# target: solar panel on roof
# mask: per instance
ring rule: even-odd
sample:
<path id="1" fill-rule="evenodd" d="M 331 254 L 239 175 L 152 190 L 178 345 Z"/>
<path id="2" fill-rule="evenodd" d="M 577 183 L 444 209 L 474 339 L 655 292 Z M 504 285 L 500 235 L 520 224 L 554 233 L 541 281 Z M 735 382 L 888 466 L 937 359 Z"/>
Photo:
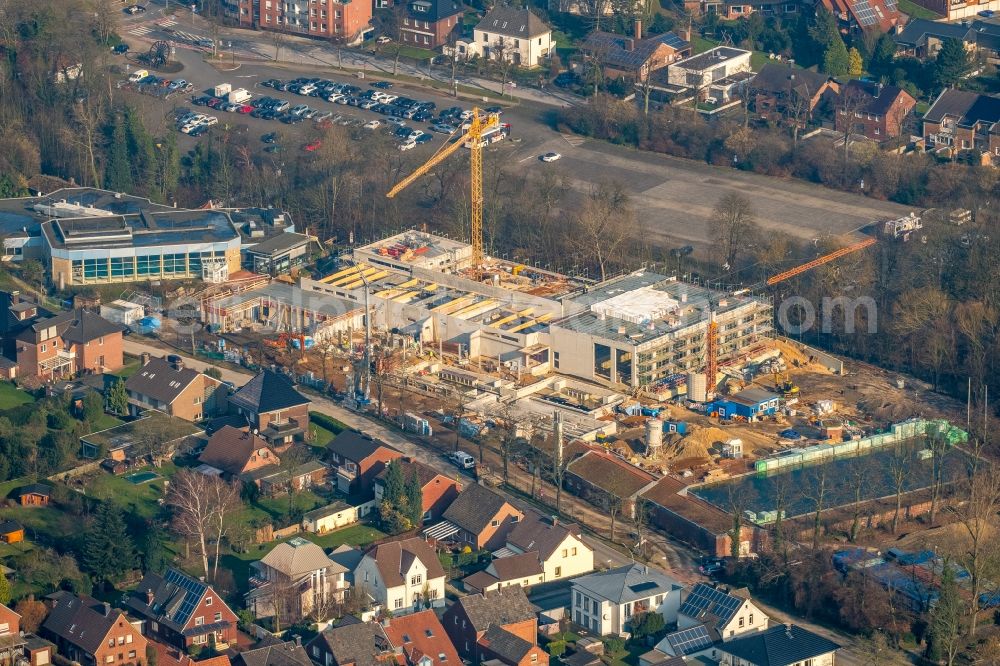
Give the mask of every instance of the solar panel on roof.
<path id="1" fill-rule="evenodd" d="M 874 9 L 868 0 L 859 0 L 852 4 L 852 9 L 859 24 L 866 27 L 873 25 L 878 21 Z"/>
<path id="2" fill-rule="evenodd" d="M 165 581 L 179 588 L 185 593 L 179 608 L 171 619 L 175 622 L 182 625 L 187 623 L 204 593 L 205 585 L 199 581 L 183 575 L 170 568 L 164 576 Z"/>
<path id="3" fill-rule="evenodd" d="M 705 611 L 710 611 L 724 622 L 732 618 L 742 605 L 743 600 L 704 584 L 698 584 L 692 591 L 678 612 L 691 617 L 697 617 Z"/>
<path id="4" fill-rule="evenodd" d="M 658 583 L 651 581 L 646 582 L 638 583 L 634 585 L 630 585 L 629 589 L 637 593 L 649 590 L 658 588 Z"/>
<path id="5" fill-rule="evenodd" d="M 687 655 L 693 653 L 711 646 L 713 642 L 706 628 L 702 624 L 694 627 L 677 632 L 668 636 L 668 641 L 674 649 L 679 655 Z"/>

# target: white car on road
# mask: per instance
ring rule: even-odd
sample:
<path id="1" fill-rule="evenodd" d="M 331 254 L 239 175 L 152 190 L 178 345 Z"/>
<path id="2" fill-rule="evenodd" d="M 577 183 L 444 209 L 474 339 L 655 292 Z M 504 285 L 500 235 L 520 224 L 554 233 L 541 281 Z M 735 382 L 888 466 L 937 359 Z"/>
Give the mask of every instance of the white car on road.
<path id="1" fill-rule="evenodd" d="M 547 163 L 558 161 L 562 157 L 560 153 L 554 152 L 550 152 L 540 156 L 540 160 Z"/>
<path id="2" fill-rule="evenodd" d="M 460 468 L 465 469 L 471 469 L 475 467 L 476 463 L 474 458 L 469 454 L 463 451 L 456 451 L 448 454 L 448 457 L 451 462 Z"/>

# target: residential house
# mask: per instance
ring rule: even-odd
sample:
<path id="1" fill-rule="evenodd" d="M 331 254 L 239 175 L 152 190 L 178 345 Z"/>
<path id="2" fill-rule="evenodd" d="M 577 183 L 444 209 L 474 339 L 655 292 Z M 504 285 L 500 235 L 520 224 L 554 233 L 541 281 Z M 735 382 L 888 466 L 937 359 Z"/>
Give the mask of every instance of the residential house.
<path id="1" fill-rule="evenodd" d="M 803 127 L 809 123 L 816 108 L 828 92 L 839 93 L 839 84 L 826 74 L 795 68 L 790 64 L 768 63 L 750 81 L 748 94 L 751 98 L 754 111 L 759 117 L 776 122 L 787 119 Z"/>
<path id="2" fill-rule="evenodd" d="M 906 19 L 900 12 L 896 0 L 819 0 L 825 9 L 833 13 L 838 22 L 841 32 L 854 37 L 858 37 L 864 33 L 885 33 L 893 31 L 897 25 L 903 24 Z"/>
<path id="3" fill-rule="evenodd" d="M 576 524 L 565 524 L 552 517 L 543 517 L 537 514 L 525 514 L 524 519 L 516 524 L 507 537 L 506 548 L 514 553 L 537 553 L 543 568 L 545 582 L 574 577 L 594 570 L 594 559 L 593 550 L 583 542 L 581 529 Z"/>
<path id="4" fill-rule="evenodd" d="M 265 369 L 232 394 L 229 398 L 230 407 L 246 418 L 248 426 L 277 447 L 305 438 L 309 430 L 309 408 L 311 401 L 296 390 L 291 380 L 284 374 Z"/>
<path id="5" fill-rule="evenodd" d="M 485 569 L 476 572 L 462 579 L 465 590 L 470 593 L 482 593 L 516 585 L 525 589 L 545 581 L 544 570 L 537 551 L 516 554 L 507 554 L 495 558 Z"/>
<path id="6" fill-rule="evenodd" d="M 647 488 L 655 484 L 655 477 L 608 452 L 592 449 L 568 464 L 564 476 L 566 488 L 570 491 L 591 503 L 608 511 L 617 510 L 621 515 L 629 518 L 633 518 L 635 498 Z"/>
<path id="7" fill-rule="evenodd" d="M 198 421 L 221 412 L 226 406 L 227 389 L 221 381 L 186 366 L 180 356 L 174 355 L 163 358 L 155 358 L 143 353 L 141 368 L 126 380 L 126 390 L 129 396 L 130 410 L 135 414 L 147 409 L 154 409 L 188 421 Z"/>
<path id="8" fill-rule="evenodd" d="M 714 13 L 727 20 L 737 20 L 748 16 L 754 13 L 759 13 L 764 16 L 792 15 L 798 12 L 802 5 L 794 0 L 755 0 L 751 3 L 747 0 L 683 0 L 684 10 L 694 15 L 709 13 Z"/>
<path id="9" fill-rule="evenodd" d="M 950 22 L 964 19 L 971 20 L 976 19 L 980 12 L 987 11 L 1000 12 L 1000 1 L 996 0 L 915 0 L 916 4 L 926 8 L 943 17 L 941 20 Z"/>
<path id="10" fill-rule="evenodd" d="M 49 504 L 53 487 L 48 485 L 40 483 L 34 483 L 23 486 L 16 491 L 19 504 L 23 506 L 45 506 Z"/>
<path id="11" fill-rule="evenodd" d="M 318 0 L 314 3 L 296 2 L 287 3 L 276 0 L 228 0 L 221 5 L 225 16 L 239 23 L 241 27 L 282 32 L 319 39 L 342 41 L 346 46 L 360 43 L 370 31 L 370 24 L 372 17 L 372 3 L 347 0 Z"/>
<path id="12" fill-rule="evenodd" d="M 0 542 L 11 544 L 22 542 L 25 538 L 24 529 L 22 525 L 16 521 L 12 520 L 0 521 Z"/>
<path id="13" fill-rule="evenodd" d="M 366 589 L 369 596 L 384 608 L 395 614 L 402 614 L 416 611 L 423 607 L 443 607 L 445 602 L 444 591 L 445 573 L 434 549 L 419 537 L 384 542 L 368 548 L 354 573 L 355 585 Z"/>
<path id="14" fill-rule="evenodd" d="M 16 338 L 20 333 L 38 318 L 50 318 L 53 313 L 40 306 L 33 296 L 22 294 L 17 290 L 0 290 L 0 338 L 2 338 L 2 354 L 5 359 L 16 364 Z"/>
<path id="15" fill-rule="evenodd" d="M 323 630 L 307 643 L 305 648 L 314 665 L 325 666 L 392 666 L 397 663 L 394 649 L 387 636 L 384 627 L 379 622 L 363 622 L 354 618 Z"/>
<path id="16" fill-rule="evenodd" d="M 905 120 L 911 113 L 916 105 L 916 100 L 907 92 L 895 86 L 888 86 L 875 82 L 852 80 L 842 87 L 836 104 L 835 119 L 835 129 L 840 132 L 849 131 L 879 142 L 898 137 L 903 133 Z"/>
<path id="17" fill-rule="evenodd" d="M 769 619 L 751 600 L 746 589 L 732 590 L 726 587 L 697 583 L 687 595 L 678 611 L 677 630 L 667 634 L 650 653 L 644 654 L 641 660 L 650 666 L 672 657 L 695 658 L 703 656 L 715 661 L 719 659 L 718 647 L 720 643 L 768 629 Z"/>
<path id="18" fill-rule="evenodd" d="M 434 610 L 428 609 L 411 614 L 390 618 L 382 623 L 384 633 L 396 652 L 403 658 L 397 660 L 398 666 L 457 666 L 461 661 L 454 646 Z"/>
<path id="19" fill-rule="evenodd" d="M 720 666 L 834 666 L 836 653 L 840 645 L 813 632 L 793 624 L 775 626 L 764 631 L 750 634 L 724 643 L 719 646 Z"/>
<path id="20" fill-rule="evenodd" d="M 235 655 L 232 660 L 232 666 L 315 666 L 315 664 L 311 661 L 305 648 L 301 643 L 300 638 L 295 640 L 282 642 L 275 640 L 264 641 L 260 647 L 240 652 Z"/>
<path id="21" fill-rule="evenodd" d="M 287 542 L 278 544 L 260 560 L 251 564 L 251 590 L 246 594 L 247 606 L 258 618 L 280 616 L 282 626 L 297 621 L 311 615 L 321 621 L 328 618 L 335 603 L 341 602 L 348 586 L 345 576 L 347 569 L 329 558 L 321 547 L 301 537 L 295 537 Z"/>
<path id="22" fill-rule="evenodd" d="M 329 476 L 329 467 L 323 462 L 316 460 L 309 460 L 289 470 L 270 465 L 249 472 L 243 475 L 243 480 L 252 483 L 258 487 L 262 495 L 271 496 L 286 493 L 291 489 L 295 493 L 312 487 L 324 484 Z"/>
<path id="23" fill-rule="evenodd" d="M 10 666 L 21 661 L 25 656 L 28 641 L 21 633 L 20 622 L 21 616 L 6 605 L 0 603 L 0 664 Z"/>
<path id="24" fill-rule="evenodd" d="M 600 635 L 615 635 L 624 636 L 629 634 L 632 619 L 648 612 L 656 612 L 662 615 L 667 624 L 677 622 L 682 587 L 676 580 L 657 569 L 635 563 L 577 578 L 572 581 L 571 617 L 574 622 Z"/>
<path id="25" fill-rule="evenodd" d="M 113 666 L 136 665 L 146 662 L 147 639 L 131 624 L 123 612 L 87 596 L 79 596 L 60 590 L 47 598 L 52 609 L 41 627 L 41 633 L 56 644 L 59 654 L 65 659 L 77 662 L 84 666 Z"/>
<path id="26" fill-rule="evenodd" d="M 968 150 L 977 152 L 986 163 L 1000 156 L 1000 98 L 956 89 L 945 89 L 934 101 L 923 117 L 923 136 L 928 150 L 946 150 L 954 152 Z"/>
<path id="27" fill-rule="evenodd" d="M 374 479 L 390 461 L 402 457 L 401 453 L 386 444 L 353 430 L 344 430 L 326 445 L 331 460 L 337 467 L 337 489 L 347 494 L 369 497 L 374 497 Z"/>
<path id="28" fill-rule="evenodd" d="M 123 326 L 106 320 L 94 313 L 81 309 L 76 309 L 45 318 L 37 318 L 17 334 L 15 343 L 16 351 L 17 377 L 36 377 L 46 380 L 72 376 L 79 372 L 101 373 L 120 369 L 123 365 Z"/>
<path id="29" fill-rule="evenodd" d="M 548 655 L 537 646 L 538 622 L 537 609 L 528 599 L 523 589 L 518 585 L 497 590 L 461 597 L 452 604 L 442 617 L 442 623 L 462 658 L 476 664 L 493 659 L 498 659 L 509 666 L 544 665 L 548 663 Z"/>
<path id="30" fill-rule="evenodd" d="M 484 58 L 495 60 L 502 59 L 521 67 L 539 67 L 555 47 L 551 29 L 546 23 L 529 9 L 509 6 L 494 6 L 473 29 L 474 43 L 480 48 Z"/>
<path id="31" fill-rule="evenodd" d="M 229 479 L 237 479 L 262 468 L 272 468 L 276 472 L 280 463 L 280 458 L 272 448 L 268 441 L 251 432 L 234 428 L 230 426 L 225 426 L 212 435 L 198 459 L 200 463 L 208 465 L 220 471 Z"/>
<path id="32" fill-rule="evenodd" d="M 329 558 L 346 569 L 345 580 L 349 585 L 355 585 L 354 573 L 364 556 L 364 552 L 360 549 L 346 544 L 342 544 L 328 553 Z"/>
<path id="33" fill-rule="evenodd" d="M 705 52 L 676 61 L 666 67 L 667 91 L 694 96 L 699 102 L 710 99 L 720 103 L 728 102 L 734 96 L 741 95 L 749 79 L 753 76 L 750 64 L 751 51 L 724 46 L 717 46 Z"/>
<path id="34" fill-rule="evenodd" d="M 481 484 L 471 484 L 462 491 L 443 514 L 444 522 L 424 531 L 427 535 L 437 539 L 452 538 L 468 544 L 475 550 L 495 550 L 502 546 L 514 525 L 524 517 L 523 513 L 508 502 L 503 496 Z"/>
<path id="35" fill-rule="evenodd" d="M 985 31 L 991 25 L 996 31 L 1000 31 L 1000 27 L 995 24 L 977 21 L 973 25 L 967 22 L 949 23 L 919 18 L 911 18 L 902 29 L 892 36 L 897 46 L 897 56 L 915 57 L 921 60 L 935 59 L 946 39 L 955 39 L 961 41 L 969 52 L 977 51 L 977 24 L 981 24 Z"/>
<path id="36" fill-rule="evenodd" d="M 162 574 L 148 573 L 127 599 L 127 607 L 137 617 L 143 619 L 143 632 L 149 638 L 183 651 L 195 646 L 211 645 L 220 650 L 236 642 L 238 618 L 212 586 L 174 568 L 170 568 Z"/>
<path id="37" fill-rule="evenodd" d="M 458 495 L 462 486 L 455 480 L 439 472 L 426 464 L 407 458 L 401 458 L 397 460 L 401 467 L 404 479 L 409 479 L 415 474 L 421 487 L 422 495 L 423 520 L 427 522 L 440 518 Z M 374 491 L 376 504 L 380 503 L 383 495 L 386 470 L 384 469 L 374 478 Z"/>
<path id="38" fill-rule="evenodd" d="M 606 79 L 624 79 L 639 83 L 650 79 L 652 73 L 690 55 L 691 49 L 690 43 L 672 32 L 642 38 L 641 24 L 637 21 L 635 31 L 632 36 L 599 31 L 595 31 L 589 34 L 579 48 L 603 70 Z"/>
<path id="39" fill-rule="evenodd" d="M 398 27 L 400 41 L 404 44 L 411 45 L 426 49 L 436 49 L 448 43 L 449 39 L 460 23 L 463 12 L 462 4 L 457 0 L 408 0 L 403 11 L 401 23 Z"/>

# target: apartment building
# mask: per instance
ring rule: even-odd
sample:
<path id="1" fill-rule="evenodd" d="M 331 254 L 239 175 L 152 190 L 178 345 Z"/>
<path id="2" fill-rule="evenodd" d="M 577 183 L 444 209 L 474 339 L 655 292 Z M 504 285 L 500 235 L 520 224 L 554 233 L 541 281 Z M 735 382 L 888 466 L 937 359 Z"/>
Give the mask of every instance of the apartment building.
<path id="1" fill-rule="evenodd" d="M 399 28 L 399 38 L 405 44 L 412 45 L 427 49 L 436 49 L 447 44 L 452 33 L 459 25 L 463 10 L 461 2 L 454 0 L 411 0 L 406 3 Z"/>

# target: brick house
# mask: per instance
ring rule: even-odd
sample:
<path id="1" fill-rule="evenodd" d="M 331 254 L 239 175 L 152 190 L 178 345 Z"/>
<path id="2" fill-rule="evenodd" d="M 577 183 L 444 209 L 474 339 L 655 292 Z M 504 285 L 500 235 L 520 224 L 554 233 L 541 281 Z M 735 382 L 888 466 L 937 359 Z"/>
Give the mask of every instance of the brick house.
<path id="1" fill-rule="evenodd" d="M 383 630 L 392 646 L 405 658 L 405 666 L 448 666 L 461 663 L 455 648 L 435 612 L 431 608 L 408 615 L 386 619 L 383 623 Z"/>
<path id="2" fill-rule="evenodd" d="M 945 89 L 935 100 L 923 117 L 923 136 L 928 150 L 976 151 L 986 163 L 1000 157 L 1000 98 L 954 89 Z"/>
<path id="3" fill-rule="evenodd" d="M 632 519 L 634 512 L 635 499 L 643 489 L 652 486 L 655 481 L 655 477 L 638 468 L 626 463 L 616 456 L 602 451 L 592 449 L 569 464 L 564 475 L 566 489 L 598 507 L 609 510 L 614 504 L 618 504 L 620 515 Z"/>
<path id="4" fill-rule="evenodd" d="M 400 39 L 402 43 L 432 50 L 447 44 L 452 33 L 458 26 L 463 13 L 462 4 L 456 0 L 410 0 L 403 11 L 399 26 Z"/>
<path id="5" fill-rule="evenodd" d="M 457 481 L 420 462 L 407 458 L 402 458 L 398 460 L 402 470 L 403 478 L 408 480 L 415 474 L 421 486 L 423 517 L 424 521 L 434 520 L 442 516 L 445 511 L 459 494 L 461 486 Z M 376 502 L 381 502 L 386 470 L 382 469 L 376 476 L 374 480 L 374 490 Z"/>
<path id="6" fill-rule="evenodd" d="M 229 426 L 225 426 L 212 435 L 198 459 L 202 463 L 222 471 L 226 478 L 234 479 L 263 468 L 272 468 L 276 470 L 280 464 L 280 458 L 267 441 L 254 433 Z"/>
<path id="7" fill-rule="evenodd" d="M 599 31 L 595 31 L 589 34 L 580 49 L 602 67 L 605 77 L 611 79 L 622 78 L 633 81 L 644 81 L 654 72 L 691 55 L 691 48 L 688 42 L 672 32 L 642 38 L 641 22 L 636 21 L 634 32 L 631 36 Z"/>
<path id="8" fill-rule="evenodd" d="M 358 494 L 366 498 L 374 497 L 374 479 L 390 461 L 402 457 L 401 453 L 388 445 L 356 431 L 344 430 L 327 444 L 327 452 L 333 464 L 337 466 L 336 478 L 338 490 L 350 495 Z"/>
<path id="9" fill-rule="evenodd" d="M 27 641 L 20 633 L 20 615 L 5 605 L 0 604 L 0 664 L 14 664 L 24 658 Z"/>
<path id="10" fill-rule="evenodd" d="M 476 550 L 495 550 L 503 546 L 509 533 L 518 522 L 524 518 L 524 514 L 494 491 L 480 484 L 472 484 L 464 489 L 443 514 L 444 519 L 453 526 L 452 535 L 458 540 L 466 543 Z"/>
<path id="11" fill-rule="evenodd" d="M 246 419 L 249 426 L 270 442 L 276 446 L 304 439 L 309 427 L 309 408 L 311 401 L 296 390 L 290 379 L 284 375 L 270 370 L 263 370 L 229 397 L 229 406 Z"/>
<path id="12" fill-rule="evenodd" d="M 328 627 L 319 633 L 306 644 L 305 648 L 314 665 L 323 666 L 392 666 L 396 664 L 396 655 L 382 625 L 378 622 L 342 621 L 342 623 Z"/>
<path id="13" fill-rule="evenodd" d="M 60 591 L 46 597 L 51 607 L 51 611 L 41 627 L 41 633 L 56 644 L 59 654 L 66 659 L 77 662 L 84 666 L 112 666 L 135 665 L 146 662 L 147 640 L 128 620 L 122 611 L 87 596 L 81 597 L 65 591 Z"/>
<path id="14" fill-rule="evenodd" d="M 228 391 L 222 382 L 185 366 L 181 357 L 175 355 L 163 358 L 155 358 L 143 353 L 142 358 L 143 363 L 139 370 L 126 380 L 126 389 L 129 397 L 130 409 L 134 415 L 149 409 L 156 409 L 169 415 L 193 422 L 217 414 L 225 408 Z"/>
<path id="15" fill-rule="evenodd" d="M 537 646 L 537 609 L 528 599 L 523 589 L 517 585 L 481 594 L 472 594 L 459 598 L 443 615 L 442 624 L 462 658 L 476 664 L 496 658 L 510 666 L 535 666 L 548 664 L 548 654 Z"/>
<path id="16" fill-rule="evenodd" d="M 36 376 L 45 380 L 72 376 L 79 372 L 101 373 L 120 369 L 123 365 L 123 326 L 109 321 L 87 310 L 77 309 L 42 319 L 37 319 L 18 333 L 15 341 L 17 370 L 17 375 L 21 377 Z"/>
<path id="17" fill-rule="evenodd" d="M 827 93 L 839 93 L 840 84 L 825 74 L 808 70 L 796 69 L 789 64 L 767 63 L 749 83 L 747 94 L 751 97 L 754 111 L 761 118 L 777 122 L 787 119 L 797 119 L 801 126 L 808 124 L 817 106 Z"/>
<path id="18" fill-rule="evenodd" d="M 916 101 L 911 95 L 895 86 L 884 86 L 880 83 L 852 80 L 842 87 L 836 103 L 835 120 L 835 129 L 840 132 L 850 131 L 879 142 L 899 136 L 903 132 L 904 121 L 914 109 Z"/>
<path id="19" fill-rule="evenodd" d="M 222 5 L 224 13 L 243 27 L 284 32 L 296 35 L 328 40 L 341 39 L 348 45 L 354 45 L 363 40 L 372 18 L 372 3 L 347 0 L 301 0 L 290 2 L 279 0 L 226 0 Z"/>
<path id="20" fill-rule="evenodd" d="M 163 575 L 148 573 L 128 598 L 127 605 L 130 611 L 143 620 L 143 631 L 147 637 L 185 651 L 192 646 L 214 645 L 217 649 L 224 650 L 228 644 L 235 643 L 237 636 L 237 616 L 211 586 L 171 567 Z"/>

